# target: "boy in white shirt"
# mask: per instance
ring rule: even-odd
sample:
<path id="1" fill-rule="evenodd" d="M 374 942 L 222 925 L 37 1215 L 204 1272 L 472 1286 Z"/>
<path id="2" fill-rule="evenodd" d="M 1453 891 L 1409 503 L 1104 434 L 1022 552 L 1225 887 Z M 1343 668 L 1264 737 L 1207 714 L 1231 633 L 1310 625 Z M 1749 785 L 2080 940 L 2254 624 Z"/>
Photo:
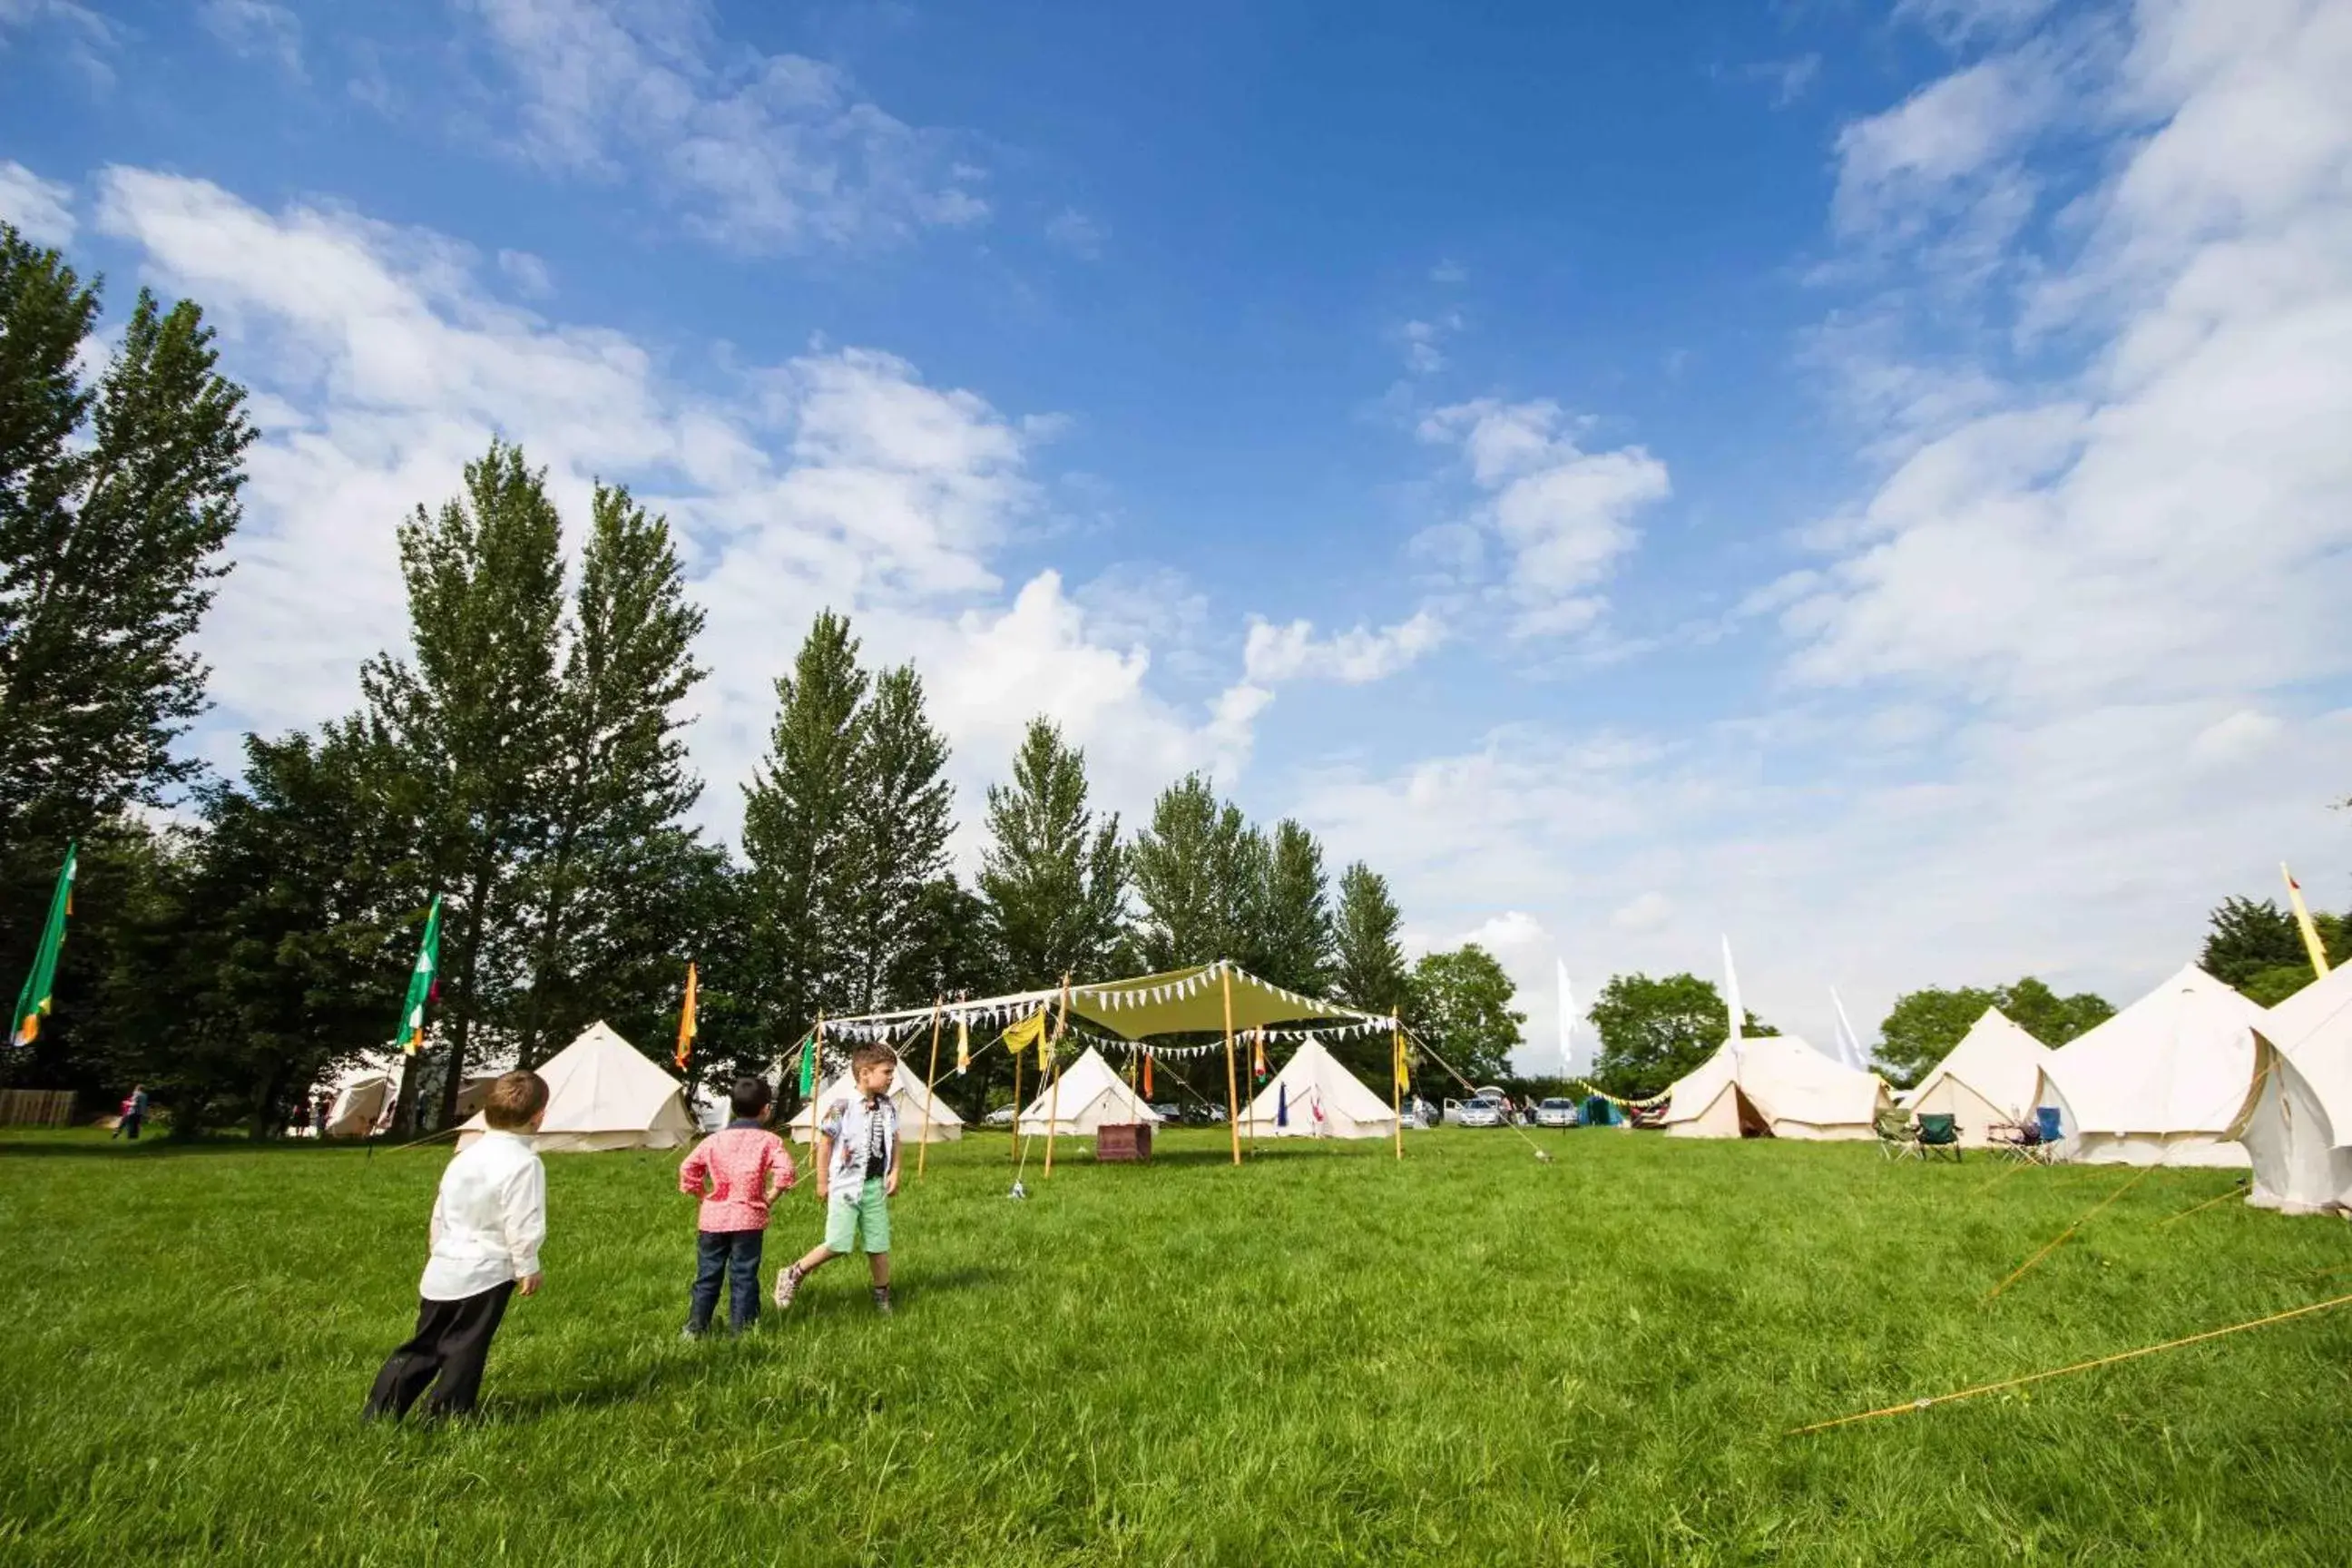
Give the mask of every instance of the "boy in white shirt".
<path id="1" fill-rule="evenodd" d="M 476 1405 L 490 1343 L 512 1294 L 535 1295 L 542 1282 L 538 1255 L 546 1233 L 544 1172 L 530 1139 L 544 1116 L 550 1088 L 534 1071 L 513 1071 L 501 1076 L 490 1089 L 482 1111 L 489 1131 L 453 1158 L 443 1175 L 432 1216 L 430 1255 L 422 1279 L 416 1332 L 384 1363 L 363 1408 L 364 1418 L 400 1418 L 437 1378 L 424 1412 L 428 1418 L 470 1415 Z"/>

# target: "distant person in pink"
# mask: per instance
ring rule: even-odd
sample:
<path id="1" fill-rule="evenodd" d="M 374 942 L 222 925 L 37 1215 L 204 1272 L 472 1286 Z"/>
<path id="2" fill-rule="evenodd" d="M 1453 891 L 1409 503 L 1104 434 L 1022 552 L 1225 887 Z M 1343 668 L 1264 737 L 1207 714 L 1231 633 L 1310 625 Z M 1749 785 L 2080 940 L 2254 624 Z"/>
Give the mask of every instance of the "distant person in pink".
<path id="1" fill-rule="evenodd" d="M 755 1324 L 761 1309 L 759 1276 L 764 1236 L 773 1196 L 794 1186 L 796 1173 L 793 1158 L 781 1139 L 766 1127 L 774 1101 L 770 1085 L 760 1078 L 739 1078 L 730 1093 L 733 1120 L 694 1149 L 679 1171 L 680 1191 L 701 1198 L 698 1232 L 698 1266 L 684 1337 L 698 1340 L 709 1331 L 723 1279 L 728 1289 L 730 1331 L 739 1334 Z"/>

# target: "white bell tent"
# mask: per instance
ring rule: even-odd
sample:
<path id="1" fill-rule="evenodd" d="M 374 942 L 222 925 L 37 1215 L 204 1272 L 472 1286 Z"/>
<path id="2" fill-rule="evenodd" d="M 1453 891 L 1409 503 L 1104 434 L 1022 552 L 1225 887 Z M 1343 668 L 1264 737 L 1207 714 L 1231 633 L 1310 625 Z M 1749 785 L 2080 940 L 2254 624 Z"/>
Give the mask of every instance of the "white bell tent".
<path id="1" fill-rule="evenodd" d="M 2252 1085 L 2229 1131 L 2243 1146 L 2252 1169 L 2249 1204 L 2293 1214 L 2352 1213 L 2352 967 L 2337 968 L 2270 1010 L 2266 1020 L 2256 1027 Z"/>
<path id="2" fill-rule="evenodd" d="M 925 1088 L 921 1076 L 898 1056 L 889 1097 L 898 1111 L 899 1138 L 903 1143 L 956 1142 L 963 1136 L 965 1122 L 957 1112 Z M 850 1073 L 846 1069 L 835 1073 L 791 1121 L 790 1134 L 796 1142 L 810 1142 L 823 1110 L 856 1094 Z"/>
<path id="3" fill-rule="evenodd" d="M 2254 1070 L 2254 1028 L 2266 1021 L 2263 1008 L 2191 963 L 2108 1020 L 2053 1052 L 2043 1066 L 2036 1103 L 2060 1110 L 2062 1158 L 2080 1162 L 2141 1165 L 2244 1166 L 2248 1154 L 2230 1131 L 2247 1099 Z"/>
<path id="4" fill-rule="evenodd" d="M 1874 1116 L 1890 1103 L 1886 1087 L 1876 1075 L 1843 1066 L 1795 1036 L 1781 1035 L 1729 1038 L 1704 1063 L 1670 1087 L 1664 1125 L 1668 1133 L 1688 1137 L 1769 1136 L 1813 1140 L 1864 1139 L 1874 1136 Z"/>
<path id="5" fill-rule="evenodd" d="M 1019 1114 L 1018 1130 L 1023 1136 L 1045 1136 L 1050 1131 L 1055 1137 L 1094 1136 L 1104 1124 L 1159 1123 L 1163 1120 L 1116 1073 L 1097 1049 L 1090 1046 L 1055 1079 L 1049 1079 L 1044 1090 Z"/>
<path id="6" fill-rule="evenodd" d="M 1986 1147 L 1993 1123 L 2031 1123 L 2042 1068 L 2052 1054 L 2050 1049 L 1993 1006 L 1982 1015 L 1961 1039 L 1898 1103 L 1914 1113 L 1951 1114 L 1963 1146 Z"/>
<path id="7" fill-rule="evenodd" d="M 366 1138 L 387 1126 L 398 1095 L 399 1057 L 369 1053 L 336 1075 L 324 1088 L 331 1100 L 323 1136 L 333 1138 Z"/>
<path id="8" fill-rule="evenodd" d="M 550 1099 L 535 1145 L 541 1153 L 642 1148 L 672 1149 L 692 1142 L 697 1131 L 679 1082 L 600 1020 L 536 1069 L 550 1087 Z M 463 1148 L 487 1130 L 487 1121 L 478 1113 L 463 1124 L 457 1144 Z"/>
<path id="9" fill-rule="evenodd" d="M 1381 1100 L 1336 1059 L 1321 1042 L 1309 1035 L 1244 1110 L 1242 1126 L 1244 1136 L 1357 1139 L 1390 1138 L 1397 1130 L 1395 1108 Z"/>

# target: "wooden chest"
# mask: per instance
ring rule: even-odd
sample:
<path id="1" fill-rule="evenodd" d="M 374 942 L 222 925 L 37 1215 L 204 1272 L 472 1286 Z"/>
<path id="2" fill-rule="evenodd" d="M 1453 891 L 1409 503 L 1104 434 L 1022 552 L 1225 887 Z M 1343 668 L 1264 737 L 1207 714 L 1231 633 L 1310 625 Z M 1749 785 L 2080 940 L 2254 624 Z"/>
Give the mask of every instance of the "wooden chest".
<path id="1" fill-rule="evenodd" d="M 1096 1158 L 1099 1163 L 1129 1163 L 1149 1161 L 1151 1151 L 1151 1126 L 1148 1123 L 1106 1124 L 1098 1129 L 1096 1139 Z"/>

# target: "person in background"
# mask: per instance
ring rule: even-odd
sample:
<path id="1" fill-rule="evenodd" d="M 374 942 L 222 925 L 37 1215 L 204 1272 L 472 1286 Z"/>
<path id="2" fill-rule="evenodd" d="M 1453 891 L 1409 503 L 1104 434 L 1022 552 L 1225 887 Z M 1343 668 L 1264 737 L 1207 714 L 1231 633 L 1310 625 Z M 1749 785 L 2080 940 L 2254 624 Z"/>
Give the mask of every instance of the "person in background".
<path id="1" fill-rule="evenodd" d="M 363 1419 L 400 1419 L 431 1385 L 425 1414 L 430 1418 L 467 1416 L 474 1413 L 490 1345 L 512 1295 L 536 1295 L 542 1281 L 539 1253 L 546 1234 L 544 1171 L 530 1138 L 544 1116 L 550 1088 L 537 1073 L 520 1069 L 504 1074 L 491 1085 L 482 1113 L 489 1130 L 454 1156 L 443 1174 L 430 1225 L 430 1254 L 419 1288 L 417 1331 L 385 1361 L 363 1405 Z"/>
<path id="2" fill-rule="evenodd" d="M 313 1136 L 321 1140 L 326 1136 L 330 1110 L 330 1099 L 323 1094 L 314 1098 L 310 1102 Z"/>
<path id="3" fill-rule="evenodd" d="M 122 1103 L 117 1124 L 110 1139 L 126 1136 L 131 1141 L 138 1141 L 148 1109 L 149 1100 L 143 1085 L 135 1085 L 132 1092 Z"/>
<path id="4" fill-rule="evenodd" d="M 896 1054 L 886 1045 L 868 1043 L 856 1048 L 850 1065 L 854 1089 L 823 1109 L 818 1126 L 815 1163 L 818 1196 L 827 1204 L 825 1240 L 779 1275 L 773 1295 L 778 1308 L 789 1307 L 803 1279 L 826 1263 L 863 1246 L 868 1256 L 874 1303 L 881 1314 L 891 1314 L 888 1197 L 895 1194 L 899 1180 L 897 1110 L 889 1093 L 897 1065 Z"/>
<path id="5" fill-rule="evenodd" d="M 681 1166 L 677 1182 L 681 1192 L 701 1198 L 698 1225 L 698 1270 L 690 1292 L 685 1339 L 699 1339 L 709 1331 L 723 1279 L 729 1290 L 730 1331 L 740 1334 L 756 1324 L 760 1310 L 759 1280 L 764 1234 L 774 1195 L 795 1185 L 795 1164 L 782 1140 L 765 1127 L 772 1111 L 773 1093 L 765 1079 L 746 1076 L 736 1080 L 730 1096 L 733 1120 L 698 1146 Z"/>

